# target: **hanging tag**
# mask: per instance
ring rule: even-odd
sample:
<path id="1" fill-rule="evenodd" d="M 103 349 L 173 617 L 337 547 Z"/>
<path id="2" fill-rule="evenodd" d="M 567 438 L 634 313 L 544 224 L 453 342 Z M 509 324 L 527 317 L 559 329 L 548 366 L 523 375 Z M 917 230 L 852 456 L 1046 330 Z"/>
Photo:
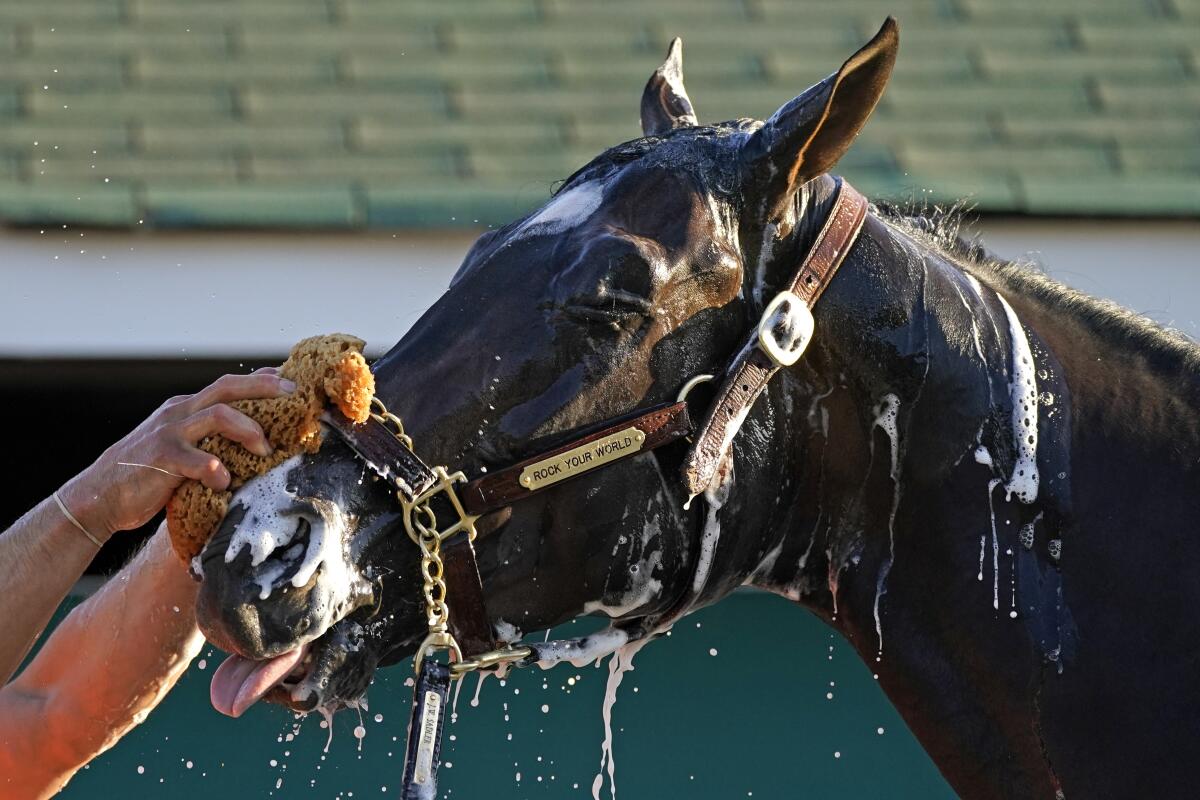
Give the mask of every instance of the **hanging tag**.
<path id="1" fill-rule="evenodd" d="M 436 776 L 440 760 L 441 741 L 449 694 L 450 674 L 448 666 L 426 657 L 423 661 L 414 689 L 414 698 L 408 734 L 401 800 L 432 800 L 436 794 Z"/>

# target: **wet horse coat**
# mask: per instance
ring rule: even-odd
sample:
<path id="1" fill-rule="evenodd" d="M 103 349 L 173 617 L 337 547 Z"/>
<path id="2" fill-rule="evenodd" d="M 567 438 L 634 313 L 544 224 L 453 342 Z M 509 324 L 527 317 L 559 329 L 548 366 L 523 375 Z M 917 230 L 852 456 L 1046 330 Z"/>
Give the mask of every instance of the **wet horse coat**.
<path id="1" fill-rule="evenodd" d="M 489 609 L 499 636 L 508 639 L 588 613 L 607 615 L 635 636 L 649 632 L 681 601 L 698 608 L 748 583 L 782 594 L 820 615 L 852 642 L 956 791 L 970 797 L 1182 795 L 1190 765 L 1200 763 L 1200 696 L 1194 678 L 1200 624 L 1190 610 L 1200 602 L 1200 541 L 1188 528 L 1198 516 L 1197 347 L 1017 266 L 999 263 L 959 242 L 946 224 L 874 208 L 845 263 L 815 310 L 818 333 L 803 360 L 776 376 L 731 441 L 720 477 L 688 509 L 679 472 L 685 444 L 644 454 L 486 517 L 478 554 Z M 614 147 L 569 178 L 541 211 L 479 238 L 447 292 L 375 367 L 379 396 L 403 417 L 422 458 L 479 474 L 513 462 L 568 430 L 672 397 L 693 374 L 723 372 L 775 291 L 786 285 L 829 212 L 837 184 L 825 175 L 853 140 L 883 91 L 897 47 L 890 22 L 869 46 L 764 123 L 746 120 L 699 127 L 680 79 L 678 49 L 652 79 L 642 105 L 647 137 Z M 210 640 L 249 659 L 292 658 L 306 644 L 306 660 L 271 696 L 298 708 L 341 704 L 362 694 L 375 668 L 410 655 L 423 632 L 415 548 L 400 531 L 397 506 L 343 444 L 330 438 L 318 454 L 280 468 L 277 492 L 247 492 L 205 551 L 199 615 Z M 234 537 L 274 515 L 306 522 L 257 565 Z M 310 548 L 316 534 L 343 542 L 304 587 L 290 587 L 288 552 Z M 357 587 L 335 613 L 319 602 L 334 578 Z"/>

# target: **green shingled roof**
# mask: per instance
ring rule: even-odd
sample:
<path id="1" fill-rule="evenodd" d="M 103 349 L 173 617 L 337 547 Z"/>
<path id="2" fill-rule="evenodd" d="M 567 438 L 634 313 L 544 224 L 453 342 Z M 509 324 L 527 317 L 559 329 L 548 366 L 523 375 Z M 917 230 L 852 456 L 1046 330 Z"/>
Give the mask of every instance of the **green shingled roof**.
<path id="1" fill-rule="evenodd" d="M 686 83 L 702 122 L 767 114 L 834 69 L 893 13 L 902 25 L 898 67 L 885 99 L 839 171 L 874 196 L 970 199 L 983 212 L 1074 215 L 1197 216 L 1200 208 L 1200 0 L 38 0 L 0 0 L 0 219 L 12 224 L 62 223 L 106 226 L 323 228 L 469 225 L 501 223 L 545 198 L 552 184 L 608 146 L 637 136 L 641 88 L 675 34 L 684 37 Z"/>

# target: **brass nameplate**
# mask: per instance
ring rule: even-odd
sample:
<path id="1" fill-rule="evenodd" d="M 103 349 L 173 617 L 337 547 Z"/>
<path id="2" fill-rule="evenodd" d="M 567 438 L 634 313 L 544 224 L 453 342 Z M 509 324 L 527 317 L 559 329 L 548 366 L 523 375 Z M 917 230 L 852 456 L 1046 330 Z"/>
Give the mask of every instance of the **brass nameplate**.
<path id="1" fill-rule="evenodd" d="M 645 434 L 636 427 L 630 427 L 591 442 L 531 464 L 522 470 L 519 480 L 521 486 L 532 491 L 539 489 L 621 458 L 639 452 L 645 440 Z"/>
<path id="2" fill-rule="evenodd" d="M 438 725 L 441 709 L 441 696 L 435 691 L 426 691 L 424 708 L 419 723 L 419 734 L 418 747 L 415 761 L 414 782 L 420 785 L 432 782 L 433 774 L 433 755 L 438 739 Z"/>

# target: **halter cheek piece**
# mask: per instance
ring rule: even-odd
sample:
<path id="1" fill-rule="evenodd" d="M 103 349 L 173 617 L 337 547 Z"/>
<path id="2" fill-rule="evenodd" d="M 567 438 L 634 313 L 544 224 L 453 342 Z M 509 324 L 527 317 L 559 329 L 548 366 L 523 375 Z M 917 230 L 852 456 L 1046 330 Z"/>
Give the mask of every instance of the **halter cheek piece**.
<path id="1" fill-rule="evenodd" d="M 371 419 L 358 425 L 332 411 L 323 418 L 375 473 L 395 486 L 407 532 L 420 549 L 429 634 L 418 649 L 414 663 L 418 674 L 404 778 L 404 798 L 428 790 L 435 778 L 444 708 L 450 680 L 474 670 L 491 669 L 507 663 L 528 664 L 537 660 L 534 646 L 497 646 L 486 609 L 473 543 L 479 535 L 474 524 L 482 516 L 568 480 L 686 437 L 693 431 L 686 398 L 692 386 L 712 376 L 697 376 L 685 386 L 676 402 L 658 405 L 572 432 L 570 440 L 503 469 L 469 480 L 463 473 L 428 467 L 415 453 L 401 421 L 376 398 Z M 683 482 L 690 497 L 708 489 L 750 408 L 778 370 L 796 363 L 812 338 L 814 326 L 811 310 L 833 278 L 860 233 L 869 206 L 865 198 L 842 180 L 836 201 L 821 231 L 790 283 L 767 306 L 745 345 L 725 370 L 723 382 L 683 464 Z M 657 622 L 657 630 L 669 625 L 688 611 L 696 597 L 687 590 Z M 447 650 L 453 658 L 446 665 L 425 658 L 433 650 Z M 443 527 L 437 510 L 452 512 L 455 520 Z M 453 614 L 447 598 L 453 596 Z"/>

